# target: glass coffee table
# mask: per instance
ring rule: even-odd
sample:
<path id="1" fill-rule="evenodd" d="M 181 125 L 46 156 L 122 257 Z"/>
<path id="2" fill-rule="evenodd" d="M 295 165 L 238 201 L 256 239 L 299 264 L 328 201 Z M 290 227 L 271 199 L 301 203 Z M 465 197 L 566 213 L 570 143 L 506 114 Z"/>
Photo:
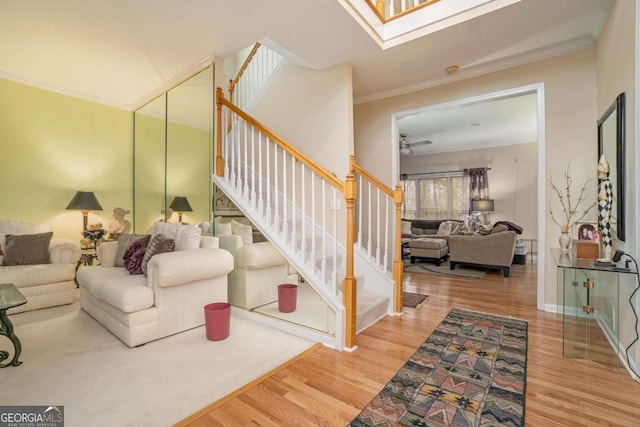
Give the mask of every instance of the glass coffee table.
<path id="1" fill-rule="evenodd" d="M 11 366 L 19 366 L 22 362 L 18 361 L 22 349 L 20 341 L 14 332 L 12 324 L 7 315 L 7 310 L 27 303 L 27 299 L 21 294 L 13 284 L 0 284 L 0 335 L 4 335 L 10 339 L 14 347 L 15 351 L 14 355 L 10 362 L 6 363 L 1 363 L 9 358 L 9 352 L 4 350 L 0 350 L 0 368 Z"/>

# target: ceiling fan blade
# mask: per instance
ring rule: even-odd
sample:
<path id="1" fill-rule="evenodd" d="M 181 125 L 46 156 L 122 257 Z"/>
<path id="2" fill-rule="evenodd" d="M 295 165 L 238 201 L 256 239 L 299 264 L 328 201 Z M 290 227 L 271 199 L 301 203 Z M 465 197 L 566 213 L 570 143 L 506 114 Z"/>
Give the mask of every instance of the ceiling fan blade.
<path id="1" fill-rule="evenodd" d="M 432 141 L 428 140 L 425 140 L 421 141 L 409 142 L 408 145 L 412 146 L 425 145 L 432 144 Z"/>

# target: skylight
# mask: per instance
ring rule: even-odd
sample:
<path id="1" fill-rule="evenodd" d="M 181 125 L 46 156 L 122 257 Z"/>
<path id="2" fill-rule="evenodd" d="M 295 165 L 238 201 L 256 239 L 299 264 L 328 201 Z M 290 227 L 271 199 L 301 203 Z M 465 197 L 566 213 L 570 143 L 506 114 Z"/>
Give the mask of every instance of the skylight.
<path id="1" fill-rule="evenodd" d="M 441 0 L 429 3 L 424 7 L 417 7 L 383 20 L 375 7 L 377 0 L 337 0 L 347 11 L 384 50 L 477 17 L 501 9 L 522 0 Z M 385 4 L 394 0 L 384 0 Z M 405 4 L 408 0 L 399 0 Z M 384 9 L 389 10 L 388 4 Z"/>

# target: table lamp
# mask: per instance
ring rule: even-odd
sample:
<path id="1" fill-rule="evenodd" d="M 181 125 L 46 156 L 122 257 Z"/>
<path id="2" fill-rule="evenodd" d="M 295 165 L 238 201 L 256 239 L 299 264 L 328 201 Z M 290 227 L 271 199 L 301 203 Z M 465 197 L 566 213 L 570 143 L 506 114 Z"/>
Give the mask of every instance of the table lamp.
<path id="1" fill-rule="evenodd" d="M 72 210 L 80 210 L 83 215 L 83 231 L 87 231 L 88 221 L 88 212 L 94 210 L 103 210 L 102 206 L 101 206 L 93 192 L 77 191 L 65 209 Z"/>
<path id="2" fill-rule="evenodd" d="M 179 223 L 182 223 L 182 216 L 183 212 L 191 212 L 193 211 L 186 197 L 175 196 L 169 207 L 174 211 L 178 213 L 179 217 Z"/>
<path id="3" fill-rule="evenodd" d="M 472 212 L 477 212 L 481 214 L 483 218 L 483 223 L 486 224 L 488 223 L 487 218 L 487 212 L 494 212 L 494 199 L 473 199 L 471 208 Z"/>

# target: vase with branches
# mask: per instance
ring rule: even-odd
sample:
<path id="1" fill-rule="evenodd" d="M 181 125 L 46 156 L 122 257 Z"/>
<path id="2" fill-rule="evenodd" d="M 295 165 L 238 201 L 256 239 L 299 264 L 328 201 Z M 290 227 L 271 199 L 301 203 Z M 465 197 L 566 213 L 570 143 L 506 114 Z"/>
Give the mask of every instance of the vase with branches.
<path id="1" fill-rule="evenodd" d="M 568 235 L 569 231 L 576 223 L 581 221 L 591 210 L 597 203 L 595 196 L 592 202 L 588 202 L 588 193 L 587 189 L 589 185 L 595 178 L 587 180 L 584 184 L 576 186 L 574 180 L 570 173 L 570 162 L 564 173 L 564 184 L 562 188 L 556 185 L 551 177 L 547 178 L 553 191 L 556 195 L 560 203 L 562 214 L 556 214 L 552 207 L 551 202 L 549 202 L 549 211 L 552 219 L 560 228 L 562 234 L 560 240 L 561 249 L 567 250 L 571 240 Z"/>

